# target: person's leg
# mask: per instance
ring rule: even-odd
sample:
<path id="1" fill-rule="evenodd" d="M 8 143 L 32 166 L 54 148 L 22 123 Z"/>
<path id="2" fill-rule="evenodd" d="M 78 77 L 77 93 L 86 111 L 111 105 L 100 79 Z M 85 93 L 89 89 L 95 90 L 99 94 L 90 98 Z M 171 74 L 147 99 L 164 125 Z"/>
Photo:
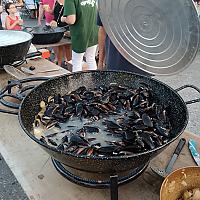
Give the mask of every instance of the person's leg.
<path id="1" fill-rule="evenodd" d="M 82 64 L 84 53 L 77 53 L 73 51 L 72 52 L 72 63 L 73 67 L 72 68 L 72 72 L 81 71 L 82 71 Z"/>
<path id="2" fill-rule="evenodd" d="M 64 62 L 67 62 L 68 61 L 66 55 L 65 48 L 66 47 L 62 46 L 62 50 L 64 59 Z"/>
<path id="3" fill-rule="evenodd" d="M 57 58 L 58 64 L 60 67 L 62 63 L 62 59 L 64 55 L 63 54 L 63 50 L 62 46 L 58 46 L 57 49 L 58 49 L 57 52 Z"/>
<path id="4" fill-rule="evenodd" d="M 53 62 L 57 64 L 58 64 L 58 47 L 53 47 L 54 55 L 55 57 Z"/>
<path id="5" fill-rule="evenodd" d="M 86 60 L 87 65 L 88 63 L 88 70 L 96 70 L 97 68 L 97 64 L 95 58 L 96 53 L 97 45 L 93 45 L 95 46 L 89 47 L 87 48 L 85 54 Z"/>
<path id="6" fill-rule="evenodd" d="M 64 45 L 65 59 L 67 61 L 73 60 L 72 59 L 72 53 L 71 44 L 68 44 Z"/>

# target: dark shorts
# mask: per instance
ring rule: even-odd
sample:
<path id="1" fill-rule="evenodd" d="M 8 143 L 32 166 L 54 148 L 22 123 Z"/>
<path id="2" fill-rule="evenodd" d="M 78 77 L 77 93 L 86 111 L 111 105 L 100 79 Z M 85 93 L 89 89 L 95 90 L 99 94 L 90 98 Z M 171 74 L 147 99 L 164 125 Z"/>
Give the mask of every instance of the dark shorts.
<path id="1" fill-rule="evenodd" d="M 140 69 L 132 64 L 123 57 L 115 47 L 109 38 L 110 37 L 107 37 L 106 42 L 106 66 L 108 70 L 115 70 L 131 72 L 147 76 L 151 76 L 152 75 Z"/>

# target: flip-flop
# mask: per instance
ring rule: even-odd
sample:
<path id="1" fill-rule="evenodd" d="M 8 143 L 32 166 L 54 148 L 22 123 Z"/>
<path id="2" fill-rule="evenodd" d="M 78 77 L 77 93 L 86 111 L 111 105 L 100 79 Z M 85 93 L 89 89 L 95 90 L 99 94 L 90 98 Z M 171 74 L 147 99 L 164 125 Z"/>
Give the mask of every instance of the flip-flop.
<path id="1" fill-rule="evenodd" d="M 64 65 L 67 66 L 68 64 L 68 62 L 66 61 L 64 61 Z"/>
<path id="2" fill-rule="evenodd" d="M 66 61 L 63 62 L 64 65 L 62 65 L 63 68 L 71 72 L 72 72 L 72 65 Z"/>

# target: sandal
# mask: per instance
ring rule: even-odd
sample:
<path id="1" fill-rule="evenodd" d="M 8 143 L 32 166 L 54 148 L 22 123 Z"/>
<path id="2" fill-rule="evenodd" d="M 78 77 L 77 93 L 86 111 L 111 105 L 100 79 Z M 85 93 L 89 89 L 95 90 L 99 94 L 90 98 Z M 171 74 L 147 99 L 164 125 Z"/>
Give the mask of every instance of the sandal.
<path id="1" fill-rule="evenodd" d="M 71 72 L 72 72 L 72 65 L 66 61 L 65 62 L 64 60 L 63 65 L 62 67 L 67 70 Z"/>
<path id="2" fill-rule="evenodd" d="M 68 61 L 64 61 L 64 65 L 67 66 L 68 65 Z"/>

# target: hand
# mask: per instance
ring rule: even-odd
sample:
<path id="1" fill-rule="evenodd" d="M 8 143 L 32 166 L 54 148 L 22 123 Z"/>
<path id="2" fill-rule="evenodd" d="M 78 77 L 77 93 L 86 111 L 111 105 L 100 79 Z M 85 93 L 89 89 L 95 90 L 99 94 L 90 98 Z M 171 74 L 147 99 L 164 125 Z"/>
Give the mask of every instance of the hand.
<path id="1" fill-rule="evenodd" d="M 50 23 L 50 26 L 53 27 L 57 27 L 57 22 L 54 20 L 53 19 Z"/>
<path id="2" fill-rule="evenodd" d="M 18 23 L 21 27 L 23 24 L 23 20 L 21 18 L 19 21 L 18 19 Z"/>
<path id="3" fill-rule="evenodd" d="M 66 17 L 62 16 L 61 18 L 61 22 L 66 22 Z"/>

